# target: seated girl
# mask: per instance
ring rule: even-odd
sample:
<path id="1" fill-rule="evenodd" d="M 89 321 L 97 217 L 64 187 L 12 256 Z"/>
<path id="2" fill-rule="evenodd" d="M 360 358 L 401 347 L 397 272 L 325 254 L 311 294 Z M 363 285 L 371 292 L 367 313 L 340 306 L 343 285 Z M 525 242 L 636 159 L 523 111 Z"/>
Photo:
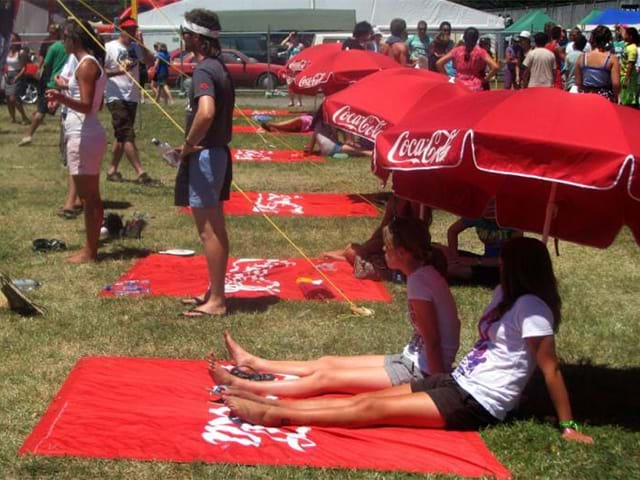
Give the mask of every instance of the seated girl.
<path id="1" fill-rule="evenodd" d="M 234 415 L 246 421 L 264 426 L 305 425 L 355 427 L 379 425 L 420 427 L 457 430 L 473 430 L 502 421 L 518 405 L 522 392 L 537 365 L 541 369 L 558 418 L 563 439 L 591 443 L 591 437 L 578 432 L 577 424 L 573 420 L 569 398 L 556 356 L 554 333 L 559 327 L 561 302 L 549 254 L 545 245 L 535 238 L 515 238 L 506 243 L 501 254 L 501 284 L 479 322 L 478 329 L 480 337 L 471 352 L 465 356 L 453 373 L 438 374 L 386 389 L 345 398 L 296 400 L 270 400 L 254 394 L 247 389 L 234 388 L 223 394 L 224 401 Z"/>
<path id="2" fill-rule="evenodd" d="M 414 330 L 412 338 L 400 355 L 372 355 L 345 357 L 324 357 L 310 361 L 275 361 L 263 359 L 246 352 L 226 332 L 225 337 L 227 348 L 232 358 L 238 366 L 264 372 L 273 372 L 296 375 L 301 378 L 295 380 L 258 382 L 235 377 L 211 357 L 209 370 L 216 384 L 230 386 L 243 391 L 289 397 L 306 397 L 330 392 L 353 393 L 381 390 L 419 380 L 434 374 L 449 372 L 458 349 L 460 325 L 455 302 L 444 278 L 431 264 L 430 236 L 426 227 L 416 220 L 397 218 L 388 224 L 383 232 L 387 262 L 392 268 L 401 270 L 407 277 L 408 314 Z"/>
<path id="3" fill-rule="evenodd" d="M 387 202 L 381 223 L 371 235 L 369 239 L 362 243 L 351 243 L 341 250 L 331 251 L 322 253 L 325 258 L 348 261 L 354 268 L 354 276 L 361 279 L 382 280 L 391 281 L 392 272 L 385 260 L 383 234 L 384 227 L 390 223 L 392 219 L 398 217 L 419 219 L 428 230 L 432 219 L 431 209 L 425 206 L 422 209 L 420 204 L 394 196 L 391 196 Z M 444 267 L 444 259 L 441 260 L 442 254 L 436 250 L 435 263 Z"/>
<path id="4" fill-rule="evenodd" d="M 455 280 L 493 287 L 499 284 L 500 280 L 498 263 L 502 246 L 511 238 L 522 236 L 522 232 L 514 229 L 500 227 L 495 221 L 495 201 L 490 201 L 482 217 L 478 219 L 470 219 L 460 218 L 449 227 L 447 234 L 448 246 L 445 250 L 448 264 L 448 278 L 453 281 Z M 474 228 L 479 239 L 484 245 L 484 253 L 480 255 L 458 249 L 458 238 L 461 233 L 470 228 Z"/>

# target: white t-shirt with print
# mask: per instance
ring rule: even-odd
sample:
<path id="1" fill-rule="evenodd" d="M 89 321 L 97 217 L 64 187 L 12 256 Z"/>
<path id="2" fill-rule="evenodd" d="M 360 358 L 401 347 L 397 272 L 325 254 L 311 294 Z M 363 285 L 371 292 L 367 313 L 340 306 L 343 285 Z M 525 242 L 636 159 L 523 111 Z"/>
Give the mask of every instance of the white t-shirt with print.
<path id="1" fill-rule="evenodd" d="M 73 75 L 75 71 L 78 64 L 78 59 L 73 53 L 67 56 L 67 60 L 59 74 L 59 76 L 65 79 L 68 83 Z M 63 116 L 67 113 L 68 109 L 66 105 L 62 104 L 61 111 L 61 115 Z"/>
<path id="2" fill-rule="evenodd" d="M 553 313 L 546 303 L 535 295 L 523 295 L 515 303 L 500 319 L 492 323 L 485 322 L 487 314 L 497 306 L 502 298 L 502 289 L 498 287 L 491 302 L 479 324 L 480 338 L 472 350 L 460 363 L 452 375 L 456 382 L 471 395 L 490 413 L 502 421 L 508 412 L 517 406 L 522 392 L 536 367 L 536 361 L 527 341 L 528 338 L 553 335 Z"/>
<path id="3" fill-rule="evenodd" d="M 133 62 L 135 66 L 127 72 L 139 82 L 139 63 L 144 59 L 141 47 L 136 42 L 126 46 L 118 39 L 106 43 L 105 47 L 106 51 L 104 66 L 106 70 L 116 69 L 125 61 Z M 110 103 L 117 100 L 121 100 L 138 103 L 140 99 L 140 89 L 127 74 L 116 75 L 108 78 L 105 93 L 105 102 Z"/>
<path id="4" fill-rule="evenodd" d="M 455 302 L 448 285 L 446 281 L 433 266 L 423 266 L 407 277 L 407 294 L 408 300 L 424 300 L 432 303 L 436 313 L 437 317 L 443 361 L 444 372 L 450 372 L 459 347 L 460 329 L 460 323 Z M 413 337 L 403 350 L 403 355 L 408 359 L 424 373 L 428 375 L 431 373 L 425 353 L 423 338 L 415 326 L 415 314 L 412 310 L 410 302 L 408 302 L 408 313 L 414 329 Z"/>

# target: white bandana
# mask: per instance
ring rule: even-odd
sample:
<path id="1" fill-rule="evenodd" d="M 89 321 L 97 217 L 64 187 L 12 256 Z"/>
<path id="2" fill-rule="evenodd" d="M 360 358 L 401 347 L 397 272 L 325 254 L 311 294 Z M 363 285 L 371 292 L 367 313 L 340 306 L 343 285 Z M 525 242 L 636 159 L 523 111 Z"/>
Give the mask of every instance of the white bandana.
<path id="1" fill-rule="evenodd" d="M 220 32 L 219 30 L 211 30 L 205 27 L 195 24 L 184 19 L 182 26 L 184 29 L 195 33 L 201 35 L 211 38 L 219 38 Z"/>

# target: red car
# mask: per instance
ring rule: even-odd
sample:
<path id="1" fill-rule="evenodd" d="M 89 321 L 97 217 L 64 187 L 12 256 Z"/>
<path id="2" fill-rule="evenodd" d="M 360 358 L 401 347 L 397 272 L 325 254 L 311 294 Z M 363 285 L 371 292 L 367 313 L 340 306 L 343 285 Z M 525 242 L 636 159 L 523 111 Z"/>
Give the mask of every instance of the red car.
<path id="1" fill-rule="evenodd" d="M 284 66 L 272 64 L 261 63 L 237 50 L 222 49 L 222 58 L 230 73 L 235 86 L 256 87 L 264 89 L 272 89 L 283 83 Z M 168 82 L 169 86 L 180 86 L 180 76 L 179 72 L 183 72 L 186 76 L 191 77 L 196 64 L 193 59 L 193 54 L 185 51 L 175 50 L 170 55 L 171 63 L 169 70 Z M 155 71 L 153 67 L 149 71 L 149 78 L 153 78 Z"/>

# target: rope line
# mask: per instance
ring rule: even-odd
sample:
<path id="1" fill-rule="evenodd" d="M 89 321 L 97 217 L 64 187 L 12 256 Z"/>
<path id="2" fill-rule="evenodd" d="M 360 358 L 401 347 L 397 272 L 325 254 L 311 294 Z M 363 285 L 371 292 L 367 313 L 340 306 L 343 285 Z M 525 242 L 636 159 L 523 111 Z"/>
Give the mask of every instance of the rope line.
<path id="1" fill-rule="evenodd" d="M 292 238 L 288 235 L 267 215 L 261 211 L 261 216 L 306 260 L 309 264 L 350 306 L 352 313 L 362 316 L 372 315 L 372 311 L 363 307 L 358 306 L 349 298 L 345 292 L 341 289 L 321 270 L 316 266 L 308 255 L 294 242 Z M 153 98 L 127 70 L 123 71 L 148 97 L 152 102 L 170 121 L 184 136 L 185 129 Z M 57 2 L 78 25 L 95 41 L 100 45 L 106 53 L 106 48 L 99 42 L 94 33 L 87 29 L 80 19 L 67 7 L 63 0 L 56 0 Z M 233 179 L 232 186 L 236 190 L 251 204 L 253 203 L 241 187 Z"/>

